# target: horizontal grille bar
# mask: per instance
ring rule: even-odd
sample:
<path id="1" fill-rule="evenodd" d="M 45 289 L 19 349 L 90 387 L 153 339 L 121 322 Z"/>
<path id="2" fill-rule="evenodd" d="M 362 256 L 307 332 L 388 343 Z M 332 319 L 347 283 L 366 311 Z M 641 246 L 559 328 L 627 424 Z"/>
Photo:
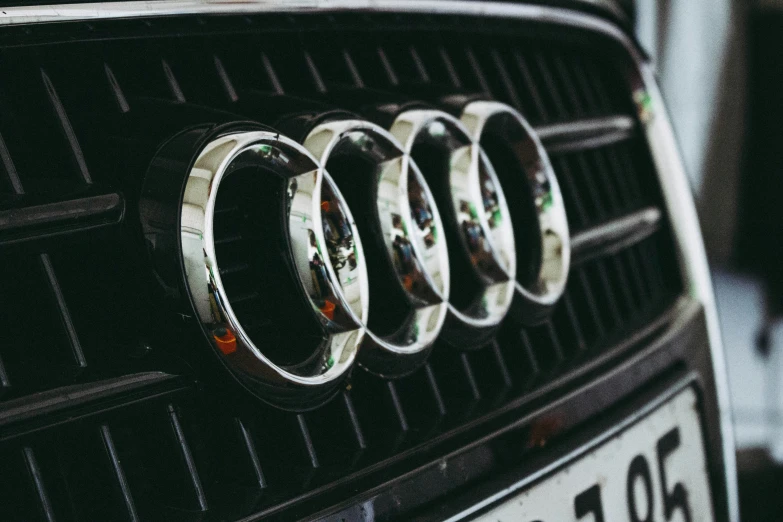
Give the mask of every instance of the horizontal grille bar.
<path id="1" fill-rule="evenodd" d="M 15 244 L 84 232 L 119 223 L 124 211 L 124 199 L 119 193 L 111 192 L 100 194 L 82 196 L 50 202 L 27 202 L 28 198 L 23 196 L 13 202 L 13 207 L 0 211 L 0 246 Z"/>
<path id="2" fill-rule="evenodd" d="M 79 408 L 79 416 L 84 416 L 92 409 L 96 411 L 105 411 L 106 404 L 132 394 L 137 401 L 147 396 L 159 395 L 163 391 L 171 391 L 182 387 L 181 378 L 161 372 L 148 372 L 128 375 L 107 380 L 56 388 L 21 398 L 0 403 L 0 427 L 6 433 L 0 434 L 0 439 L 6 438 L 10 426 L 15 426 L 14 432 L 26 430 L 18 427 L 19 424 L 35 420 L 37 429 L 62 420 L 62 415 L 75 408 Z"/>
<path id="3" fill-rule="evenodd" d="M 662 216 L 661 212 L 658 208 L 650 207 L 619 218 L 608 221 L 572 236 L 571 240 L 572 254 L 572 262 L 576 264 L 601 256 L 611 255 L 622 249 L 639 242 L 656 232 L 660 227 Z"/>
<path id="4" fill-rule="evenodd" d="M 636 124 L 633 118 L 625 115 L 611 116 L 538 126 L 534 129 L 549 152 L 558 153 L 597 148 L 629 139 L 633 134 Z"/>

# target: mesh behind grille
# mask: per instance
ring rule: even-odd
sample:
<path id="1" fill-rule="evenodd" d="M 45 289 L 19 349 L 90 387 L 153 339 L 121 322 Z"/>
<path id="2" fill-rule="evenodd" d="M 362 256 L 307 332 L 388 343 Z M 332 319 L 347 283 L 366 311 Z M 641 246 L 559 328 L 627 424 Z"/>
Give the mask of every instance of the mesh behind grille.
<path id="1" fill-rule="evenodd" d="M 542 133 L 553 125 L 613 117 L 632 122 L 632 128 L 608 140 L 579 140 L 550 148 L 574 237 L 638 211 L 663 205 L 653 168 L 637 124 L 631 93 L 621 80 L 626 65 L 614 45 L 594 35 L 548 27 L 475 19 L 338 15 L 331 17 L 250 17 L 170 21 L 129 22 L 34 31 L 33 39 L 72 35 L 75 42 L 2 47 L 0 55 L 0 193 L 3 215 L 57 203 L 72 212 L 96 198 L 115 197 L 101 211 L 91 210 L 75 220 L 3 228 L 0 285 L 0 410 L 7 411 L 38 393 L 64 386 L 107 389 L 75 415 L 40 411 L 42 424 L 0 416 L 5 427 L 0 433 L 0 509 L 21 520 L 191 519 L 205 510 L 211 519 L 233 518 L 267 510 L 289 519 L 303 514 L 305 496 L 283 508 L 282 503 L 325 487 L 331 503 L 356 493 L 356 483 L 344 479 L 408 471 L 405 456 L 475 426 L 599 358 L 630 349 L 627 342 L 652 325 L 682 292 L 675 252 L 665 220 L 639 240 L 575 262 L 564 297 L 548 322 L 532 329 L 507 321 L 494 341 L 470 353 L 459 354 L 439 345 L 427 365 L 407 378 L 388 383 L 356 370 L 349 388 L 323 408 L 303 414 L 283 413 L 234 395 L 222 395 L 210 374 L 218 371 L 193 364 L 183 353 L 203 349 L 198 338 L 173 339 L 150 304 L 161 298 L 144 269 L 148 263 L 133 211 L 142 175 L 101 152 L 117 118 L 134 112 L 145 96 L 227 110 L 246 90 L 314 97 L 345 88 L 376 89 L 402 93 L 449 89 L 482 93 L 517 107 Z M 138 387 L 128 383 L 152 371 L 164 371 Z M 221 235 L 222 248 L 230 249 L 234 238 Z M 237 254 L 236 278 L 247 268 Z M 483 471 L 465 470 L 465 481 Z"/>

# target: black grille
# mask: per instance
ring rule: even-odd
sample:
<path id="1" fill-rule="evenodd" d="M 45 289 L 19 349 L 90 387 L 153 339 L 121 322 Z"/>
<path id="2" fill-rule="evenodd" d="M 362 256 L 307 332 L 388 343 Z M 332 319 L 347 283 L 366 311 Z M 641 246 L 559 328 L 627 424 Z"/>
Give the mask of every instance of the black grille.
<path id="1" fill-rule="evenodd" d="M 266 511 L 287 520 L 341 500 L 438 457 L 452 442 L 480 435 L 483 423 L 545 391 L 555 392 L 573 376 L 628 353 L 654 328 L 682 291 L 674 246 L 664 217 L 630 235 L 576 255 L 567 290 L 549 322 L 531 329 L 507 321 L 494 341 L 469 353 L 457 354 L 439 345 L 426 367 L 397 382 L 385 382 L 356 370 L 347 389 L 325 407 L 303 414 L 284 413 L 223 390 L 222 373 L 193 362 L 187 353 L 206 349 L 197 338 L 177 338 L 159 316 L 160 289 L 152 285 L 135 209 L 144 170 L 102 152 L 119 114 L 132 114 L 149 97 L 225 110 L 247 89 L 309 97 L 348 87 L 406 93 L 448 89 L 483 93 L 517 107 L 544 136 L 565 197 L 572 235 L 585 238 L 613 220 L 663 206 L 626 78 L 627 60 L 613 42 L 577 30 L 499 20 L 347 14 L 329 16 L 274 16 L 173 19 L 11 29 L 0 41 L 0 192 L 3 204 L 0 213 L 0 511 L 4 520 L 229 519 Z M 70 385 L 65 402 L 52 402 L 37 393 Z M 595 123 L 588 135 L 568 130 L 577 120 Z M 481 475 L 482 469 L 464 470 L 463 482 Z"/>

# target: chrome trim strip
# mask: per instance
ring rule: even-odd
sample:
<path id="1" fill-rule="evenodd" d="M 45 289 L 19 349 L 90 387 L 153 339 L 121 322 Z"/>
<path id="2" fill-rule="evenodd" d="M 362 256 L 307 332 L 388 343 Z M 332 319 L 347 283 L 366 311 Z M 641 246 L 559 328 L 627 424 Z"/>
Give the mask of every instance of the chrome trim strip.
<path id="1" fill-rule="evenodd" d="M 535 126 L 534 129 L 540 139 L 544 142 L 551 139 L 560 138 L 569 138 L 573 136 L 594 135 L 610 132 L 629 131 L 635 127 L 635 120 L 629 116 L 623 115 L 612 116 L 572 121 L 569 122 Z"/>
<path id="2" fill-rule="evenodd" d="M 341 11 L 392 12 L 463 15 L 517 18 L 593 31 L 614 39 L 624 46 L 638 68 L 639 84 L 656 114 L 646 122 L 644 129 L 654 157 L 680 253 L 686 286 L 691 296 L 703 302 L 706 315 L 717 398 L 720 409 L 727 499 L 730 521 L 739 521 L 734 442 L 725 359 L 710 274 L 693 199 L 671 126 L 651 67 L 624 31 L 614 24 L 597 17 L 560 8 L 468 0 L 455 2 L 436 0 L 292 0 L 284 3 L 274 0 L 224 1 L 220 0 L 148 2 L 144 1 L 4 8 L 0 14 L 0 25 L 104 19 L 111 19 L 192 14 L 225 14 L 258 13 L 278 11 L 297 12 Z"/>
<path id="3" fill-rule="evenodd" d="M 601 254 L 612 253 L 630 244 L 638 242 L 648 237 L 659 228 L 662 217 L 660 209 L 652 206 L 633 213 L 601 224 L 571 236 L 572 263 L 579 263 Z"/>
<path id="4" fill-rule="evenodd" d="M 539 126 L 534 129 L 549 153 L 564 152 L 594 148 L 618 142 L 630 138 L 636 126 L 635 120 L 629 116 L 619 115 L 600 118 L 589 119 L 570 122 Z"/>
<path id="5" fill-rule="evenodd" d="M 466 1 L 454 2 L 439 0 L 287 0 L 283 3 L 279 0 L 174 0 L 137 1 L 6 7 L 0 12 L 0 25 L 13 25 L 73 21 L 208 14 L 246 14 L 270 12 L 297 12 L 356 11 L 458 14 L 494 17 L 532 18 L 540 21 L 556 23 L 562 22 L 562 17 L 568 15 L 589 19 L 594 17 L 564 9 L 541 6 L 511 5 L 501 2 L 488 2 Z M 601 0 L 581 0 L 587 3 L 598 4 Z"/>
<path id="6" fill-rule="evenodd" d="M 721 417 L 721 428 L 729 520 L 739 522 L 739 504 L 737 484 L 736 458 L 731 407 L 724 350 L 710 272 L 693 196 L 665 106 L 651 67 L 648 63 L 642 62 L 638 54 L 634 53 L 644 87 L 649 97 L 649 104 L 657 113 L 645 124 L 645 130 L 661 184 L 670 220 L 679 248 L 680 264 L 684 271 L 684 277 L 687 291 L 704 305 L 717 399 Z M 628 48 L 633 49 L 628 38 L 621 40 Z"/>

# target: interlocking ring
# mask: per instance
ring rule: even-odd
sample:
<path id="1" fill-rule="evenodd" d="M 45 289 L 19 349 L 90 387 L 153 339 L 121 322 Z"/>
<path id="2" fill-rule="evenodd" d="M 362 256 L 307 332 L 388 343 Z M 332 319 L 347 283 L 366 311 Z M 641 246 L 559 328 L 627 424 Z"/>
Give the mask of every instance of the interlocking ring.
<path id="1" fill-rule="evenodd" d="M 442 111 L 429 109 L 409 109 L 398 114 L 389 131 L 403 144 L 404 150 L 411 155 L 432 187 L 439 207 L 444 215 L 448 242 L 451 247 L 452 273 L 459 279 L 453 279 L 448 318 L 443 337 L 450 343 L 463 348 L 478 347 L 492 335 L 506 315 L 513 298 L 516 269 L 516 255 L 515 242 L 508 205 L 494 170 L 478 143 L 471 140 L 467 130 L 456 118 Z"/>
<path id="2" fill-rule="evenodd" d="M 570 238 L 565 207 L 557 179 L 547 155 L 534 130 L 518 111 L 503 103 L 479 100 L 469 102 L 462 108 L 461 119 L 474 142 L 479 142 L 497 171 L 506 194 L 514 194 L 515 200 L 511 215 L 517 244 L 518 268 L 516 282 L 517 295 L 515 308 L 524 322 L 535 324 L 546 317 L 565 289 L 570 265 Z"/>
<path id="3" fill-rule="evenodd" d="M 450 271 L 448 253 L 440 215 L 427 183 L 415 164 L 389 132 L 370 122 L 357 119 L 327 119 L 312 128 L 304 140 L 304 145 L 332 175 L 359 219 L 358 228 L 364 239 L 372 299 L 365 340 L 357 362 L 372 372 L 388 378 L 404 375 L 414 370 L 426 359 L 444 323 L 450 290 Z"/>
<path id="4" fill-rule="evenodd" d="M 219 133 L 204 140 L 197 147 L 176 138 L 161 150 L 151 170 L 189 164 L 180 198 L 179 247 L 187 290 L 197 317 L 216 354 L 239 381 L 262 398 L 286 408 L 301 409 L 315 407 L 332 396 L 352 366 L 363 338 L 368 308 L 367 274 L 362 248 L 352 216 L 336 185 L 307 150 L 297 142 L 267 130 L 245 130 Z M 197 150 L 196 158 L 183 161 L 182 153 Z M 155 241 L 154 224 L 146 227 L 148 239 Z"/>

